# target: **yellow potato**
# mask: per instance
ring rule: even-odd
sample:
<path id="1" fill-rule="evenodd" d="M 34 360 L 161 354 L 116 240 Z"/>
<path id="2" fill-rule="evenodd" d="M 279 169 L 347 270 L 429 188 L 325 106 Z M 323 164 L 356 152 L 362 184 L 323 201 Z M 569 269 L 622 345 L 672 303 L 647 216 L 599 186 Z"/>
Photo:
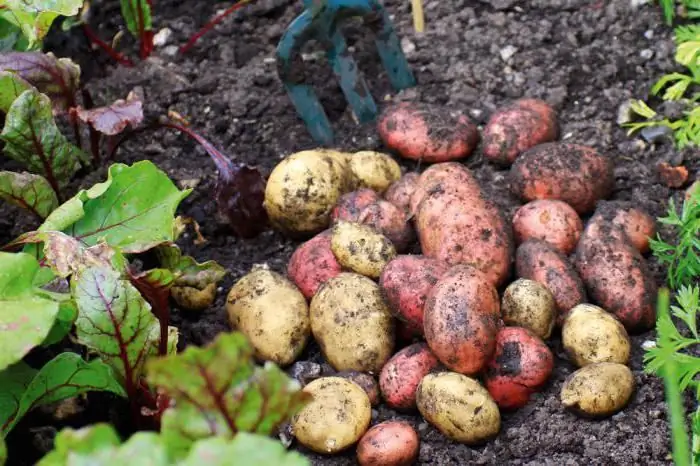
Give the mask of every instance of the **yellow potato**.
<path id="1" fill-rule="evenodd" d="M 368 278 L 354 273 L 344 272 L 324 283 L 312 299 L 310 304 L 311 330 L 327 361 L 338 371 L 352 370 L 365 372 L 378 373 L 392 354 L 394 346 L 394 322 L 390 311 L 383 299 L 378 285 Z"/>
<path id="2" fill-rule="evenodd" d="M 340 265 L 362 275 L 373 278 L 379 278 L 385 266 L 397 254 L 395 248 L 389 239 L 372 228 L 362 224 L 338 220 L 332 229 L 331 242 L 331 249 Z"/>
<path id="3" fill-rule="evenodd" d="M 342 194 L 349 191 L 351 187 L 350 167 L 343 161 L 347 158 L 340 153 L 328 150 L 311 150 L 294 153 L 280 162 L 272 171 L 266 185 L 264 205 L 272 225 L 290 236 L 310 236 L 328 227 L 331 211 Z"/>
<path id="4" fill-rule="evenodd" d="M 381 194 L 385 192 L 392 183 L 401 177 L 401 170 L 399 165 L 394 159 L 387 155 L 382 153 L 370 151 L 360 151 L 352 155 L 349 160 L 349 165 L 354 182 L 355 188 L 370 188 Z"/>
<path id="5" fill-rule="evenodd" d="M 309 309 L 305 298 L 296 286 L 285 277 L 262 266 L 255 266 L 250 272 L 239 280 L 231 289 L 228 295 L 226 307 L 232 326 L 245 334 L 254 348 L 259 359 L 272 361 L 281 366 L 285 366 L 294 362 L 305 346 L 310 335 Z"/>
<path id="6" fill-rule="evenodd" d="M 217 283 L 211 283 L 201 290 L 195 287 L 183 286 L 173 286 L 171 289 L 171 295 L 177 305 L 187 310 L 198 311 L 206 309 L 214 303 L 216 296 Z"/>
<path id="7" fill-rule="evenodd" d="M 600 363 L 590 364 L 579 369 L 567 377 L 561 389 L 561 401 L 565 407 L 580 414 L 595 417 L 603 417 L 612 415 L 622 409 L 629 401 L 634 391 L 635 385 L 635 380 L 631 371 L 626 365 L 615 363 Z"/>
<path id="8" fill-rule="evenodd" d="M 626 329 L 616 317 L 597 306 L 589 304 L 580 304 L 571 309 L 564 322 L 562 329 L 562 343 L 570 358 L 579 368 L 593 363 L 608 362 L 627 364 L 630 356 L 630 341 Z"/>
<path id="9" fill-rule="evenodd" d="M 447 437 L 458 442 L 473 445 L 482 443 L 497 435 L 500 429 L 501 418 L 498 407 L 486 389 L 474 379 L 464 375 L 452 372 L 440 372 L 426 375 L 421 381 L 416 392 L 416 402 L 421 415 Z"/>
<path id="10" fill-rule="evenodd" d="M 312 395 L 312 401 L 299 411 L 293 418 L 291 423 L 294 435 L 302 445 L 318 453 L 325 454 L 333 454 L 341 451 L 356 443 L 368 429 L 371 418 L 371 408 L 370 401 L 366 393 L 361 387 L 345 378 L 337 377 L 323 377 L 313 381 L 304 387 L 303 391 Z"/>
<path id="11" fill-rule="evenodd" d="M 557 312 L 555 300 L 551 292 L 543 285 L 535 281 L 526 279 L 518 279 L 507 287 L 503 295 L 501 309 L 504 323 L 509 326 L 515 326 L 527 328 L 544 340 L 550 337 L 554 325 Z"/>

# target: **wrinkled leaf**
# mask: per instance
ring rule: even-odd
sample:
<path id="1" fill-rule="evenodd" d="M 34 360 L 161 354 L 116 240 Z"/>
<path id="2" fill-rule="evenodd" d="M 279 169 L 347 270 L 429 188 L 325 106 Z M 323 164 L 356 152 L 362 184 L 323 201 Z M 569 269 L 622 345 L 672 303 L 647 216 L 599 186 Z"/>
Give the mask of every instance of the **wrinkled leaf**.
<path id="1" fill-rule="evenodd" d="M 103 107 L 98 107 L 87 110 L 79 107 L 77 110 L 77 114 L 80 119 L 91 126 L 100 133 L 111 136 L 118 134 L 125 130 L 127 126 L 136 127 L 143 121 L 143 115 L 142 102 L 136 98 L 124 100 L 117 100 L 112 105 Z"/>
<path id="2" fill-rule="evenodd" d="M 206 288 L 209 284 L 219 282 L 226 275 L 226 270 L 220 265 L 212 260 L 201 263 L 197 263 L 194 258 L 187 256 L 183 256 L 178 246 L 172 243 L 158 246 L 155 251 L 162 266 L 173 274 L 174 285 L 179 286 L 187 286 L 196 288 L 200 290 Z"/>
<path id="3" fill-rule="evenodd" d="M 7 113 L 14 100 L 23 92 L 33 87 L 17 74 L 9 71 L 0 71 L 0 111 Z"/>
<path id="4" fill-rule="evenodd" d="M 305 466 L 310 466 L 309 460 L 297 452 L 288 452 L 280 442 L 264 436 L 242 432 L 236 435 L 233 441 L 218 437 L 201 440 L 194 445 L 186 460 L 182 462 L 180 466 L 200 466 L 204 464 L 215 466 L 221 466 L 230 464 L 231 459 L 235 458 L 243 465 Z"/>
<path id="5" fill-rule="evenodd" d="M 56 194 L 53 190 L 48 182 L 44 177 L 26 172 L 20 172 L 0 171 L 0 198 L 12 204 L 27 210 L 42 219 L 47 217 L 58 205 L 58 200 Z"/>
<path id="6" fill-rule="evenodd" d="M 3 2 L 13 15 L 18 16 L 17 21 L 21 27 L 23 34 L 28 38 L 31 43 L 38 43 L 46 36 L 54 20 L 60 16 L 73 16 L 77 14 L 81 5 L 81 0 L 6 0 Z"/>
<path id="7" fill-rule="evenodd" d="M 1 435 L 5 436 L 17 423 L 27 413 L 38 406 L 48 404 L 92 391 L 107 391 L 126 397 L 124 390 L 114 377 L 111 368 L 98 359 L 87 363 L 77 353 L 65 352 L 57 356 L 45 365 L 36 373 L 28 384 L 19 398 L 12 413 L 9 417 L 3 411 L 0 420 L 2 427 Z M 20 373 L 15 385 L 19 385 L 20 381 L 24 381 L 25 373 Z M 4 385 L 6 379 L 1 377 L 0 384 Z M 12 367 L 8 378 L 12 378 Z M 2 386 L 2 391 L 7 390 Z"/>
<path id="8" fill-rule="evenodd" d="M 23 393 L 34 377 L 38 372 L 22 361 L 8 367 L 0 373 L 0 432 L 2 432 L 0 438 L 4 438 L 9 426 L 19 409 Z"/>

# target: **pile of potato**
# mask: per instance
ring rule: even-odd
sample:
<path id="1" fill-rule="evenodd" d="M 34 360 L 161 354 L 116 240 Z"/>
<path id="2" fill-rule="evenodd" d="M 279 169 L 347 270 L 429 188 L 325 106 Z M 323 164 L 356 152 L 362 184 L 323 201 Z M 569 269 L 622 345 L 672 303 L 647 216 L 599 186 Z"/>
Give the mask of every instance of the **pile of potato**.
<path id="1" fill-rule="evenodd" d="M 293 237 L 306 239 L 291 256 L 286 277 L 259 265 L 234 285 L 227 298 L 227 309 L 233 326 L 248 336 L 260 359 L 287 366 L 296 360 L 312 337 L 338 375 L 317 378 L 304 387 L 314 398 L 292 421 L 293 434 L 303 446 L 330 455 L 356 445 L 360 465 L 404 465 L 416 460 L 420 439 L 410 425 L 394 420 L 371 427 L 371 407 L 378 403 L 377 391 L 387 406 L 400 411 L 416 410 L 448 438 L 471 445 L 483 443 L 499 433 L 502 411 L 523 407 L 548 382 L 555 359 L 546 341 L 559 333 L 571 363 L 580 368 L 568 377 L 561 388 L 561 405 L 585 416 L 609 416 L 626 406 L 634 390 L 634 379 L 629 367 L 630 333 L 647 330 L 654 324 L 656 287 L 643 258 L 655 229 L 653 218 L 628 204 L 606 200 L 615 185 L 611 160 L 590 147 L 556 141 L 558 130 L 554 111 L 543 101 L 525 98 L 495 114 L 483 132 L 483 154 L 496 165 L 510 168 L 511 189 L 524 203 L 510 220 L 485 194 L 470 170 L 455 160 L 469 156 L 481 139 L 476 128 L 463 115 L 439 114 L 439 108 L 402 104 L 388 108 L 381 116 L 378 129 L 387 146 L 405 156 L 436 162 L 421 173 L 404 173 L 390 156 L 374 152 L 347 153 L 331 150 L 303 151 L 287 157 L 270 173 L 264 203 L 274 227 Z M 406 254 L 418 240 L 422 254 Z"/>

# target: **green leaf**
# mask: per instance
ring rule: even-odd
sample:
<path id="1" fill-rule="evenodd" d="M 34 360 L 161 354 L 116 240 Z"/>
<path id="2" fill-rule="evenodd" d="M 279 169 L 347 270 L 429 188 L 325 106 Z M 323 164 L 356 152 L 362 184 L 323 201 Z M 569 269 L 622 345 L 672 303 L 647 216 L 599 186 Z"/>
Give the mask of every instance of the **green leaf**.
<path id="1" fill-rule="evenodd" d="M 29 39 L 31 43 L 36 43 L 42 40 L 48 32 L 54 20 L 60 16 L 73 16 L 77 14 L 82 4 L 82 0 L 5 0 L 4 4 L 13 13 L 18 16 L 17 20 L 25 36 Z"/>
<path id="2" fill-rule="evenodd" d="M 26 172 L 20 172 L 0 171 L 0 198 L 12 204 L 27 210 L 42 219 L 47 217 L 58 205 L 58 200 L 56 194 L 53 190 L 48 182 L 44 177 Z"/>
<path id="3" fill-rule="evenodd" d="M 1 433 L 4 437 L 25 414 L 36 407 L 69 398 L 92 391 L 107 391 L 125 397 L 124 389 L 114 377 L 111 368 L 98 359 L 87 363 L 77 353 L 66 352 L 59 355 L 42 367 L 27 386 L 20 398 L 13 415 L 8 418 L 0 418 L 2 429 Z"/>
<path id="4" fill-rule="evenodd" d="M 5 442 L 3 438 L 0 438 L 0 466 L 4 466 L 7 460 L 7 450 Z"/>
<path id="5" fill-rule="evenodd" d="M 68 335 L 72 328 L 78 315 L 77 305 L 71 300 L 59 303 L 59 311 L 55 321 L 48 335 L 42 343 L 42 346 L 47 346 L 55 344 L 63 340 Z"/>
<path id="6" fill-rule="evenodd" d="M 7 9 L 3 10 L 0 10 L 0 53 L 8 53 L 14 51 L 25 51 L 30 49 L 30 45 L 27 39 L 22 33 L 21 29 L 15 22 L 11 11 Z"/>
<path id="7" fill-rule="evenodd" d="M 697 64 L 698 54 L 700 51 L 700 40 L 695 40 L 678 44 L 675 55 L 675 60 L 680 64 L 686 66 L 693 65 Z"/>
<path id="8" fill-rule="evenodd" d="M 22 361 L 21 361 L 0 372 L 0 432 L 2 432 L 0 438 L 4 438 L 4 432 L 9 431 L 8 427 L 19 410 L 22 396 L 28 386 L 38 372 Z"/>
<path id="9" fill-rule="evenodd" d="M 134 37 L 139 38 L 141 37 L 143 31 L 152 31 L 152 12 L 147 0 L 121 0 L 121 11 L 127 25 L 128 30 Z"/>
<path id="10" fill-rule="evenodd" d="M 15 99 L 23 92 L 33 87 L 18 75 L 12 72 L 2 70 L 0 73 L 0 111 L 7 113 Z"/>
<path id="11" fill-rule="evenodd" d="M 53 325 L 59 310 L 59 304 L 38 294 L 33 286 L 34 279 L 39 269 L 39 265 L 32 255 L 21 253 L 15 254 L 0 252 L 0 371 L 22 359 L 30 350 L 44 341 Z"/>
<path id="12" fill-rule="evenodd" d="M 174 280 L 176 286 L 188 286 L 202 290 L 212 283 L 217 283 L 226 275 L 226 270 L 220 265 L 212 260 L 202 263 L 197 263 L 191 256 L 183 256 L 178 246 L 174 244 L 171 243 L 158 246 L 155 251 L 158 258 L 162 266 L 172 272 Z"/>
<path id="13" fill-rule="evenodd" d="M 221 466 L 228 465 L 233 457 L 242 465 L 305 466 L 310 466 L 309 460 L 297 452 L 288 452 L 280 442 L 260 435 L 251 434 L 242 432 L 236 435 L 233 441 L 218 437 L 201 440 L 195 444 L 187 458 L 178 466 L 200 466 L 204 464 L 211 466 Z"/>

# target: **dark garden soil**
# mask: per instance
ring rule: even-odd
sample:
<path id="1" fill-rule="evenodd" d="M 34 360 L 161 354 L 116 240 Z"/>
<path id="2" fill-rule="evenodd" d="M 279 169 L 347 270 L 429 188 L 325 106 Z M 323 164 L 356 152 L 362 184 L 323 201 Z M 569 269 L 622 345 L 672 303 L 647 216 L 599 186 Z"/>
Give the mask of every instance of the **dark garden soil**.
<path id="1" fill-rule="evenodd" d="M 648 4 L 635 8 L 629 0 L 492 0 L 424 0 L 428 32 L 420 36 L 413 31 L 409 1 L 385 0 L 420 85 L 395 96 L 379 63 L 369 33 L 350 23 L 346 34 L 378 103 L 397 98 L 437 103 L 465 110 L 481 125 L 496 108 L 520 96 L 544 98 L 558 109 L 564 139 L 596 147 L 616 161 L 616 199 L 631 200 L 654 216 L 662 215 L 673 192 L 659 181 L 655 166 L 659 161 L 684 162 L 694 178 L 700 169 L 697 153 L 678 154 L 666 141 L 652 146 L 628 137 L 616 122 L 620 105 L 630 97 L 644 97 L 656 78 L 673 69 L 671 31 L 663 25 L 659 8 Z M 49 44 L 57 55 L 78 59 L 96 103 L 107 103 L 134 90 L 143 96 L 148 117 L 176 110 L 235 160 L 260 166 L 266 173 L 287 154 L 315 146 L 293 109 L 276 75 L 274 52 L 282 31 L 301 10 L 301 0 L 263 0 L 227 20 L 184 56 L 174 53 L 207 19 L 230 3 L 188 0 L 156 0 L 155 24 L 172 29 L 171 41 L 135 68 L 117 67 L 99 52 L 91 53 L 78 29 L 68 37 L 55 33 Z M 604 420 L 585 420 L 564 411 L 557 397 L 563 380 L 572 371 L 556 338 L 550 343 L 558 359 L 550 384 L 526 407 L 513 413 L 504 413 L 500 436 L 481 448 L 472 448 L 449 441 L 416 415 L 400 415 L 382 407 L 374 412 L 374 421 L 397 417 L 409 420 L 421 434 L 420 464 L 451 465 L 483 464 L 554 465 L 643 465 L 669 464 L 669 443 L 662 383 L 642 373 L 642 343 L 655 337 L 652 332 L 634 337 L 632 365 L 638 386 L 634 399 L 624 411 Z M 253 240 L 238 240 L 215 221 L 211 194 L 216 170 L 202 149 L 174 132 L 147 133 L 121 147 L 115 160 L 126 163 L 149 158 L 179 183 L 199 183 L 180 211 L 198 221 L 208 242 L 195 247 L 192 234 L 181 239 L 182 248 L 200 260 L 215 259 L 230 270 L 213 308 L 195 315 L 175 310 L 173 319 L 186 344 L 204 345 L 218 333 L 229 329 L 223 303 L 228 288 L 256 263 L 266 263 L 282 273 L 296 243 L 270 230 Z M 316 86 L 334 124 L 338 147 L 346 150 L 383 149 L 373 125 L 358 126 L 354 122 L 326 62 L 309 46 L 307 76 Z M 56 427 L 109 419 L 121 406 L 95 396 L 77 421 L 60 423 L 40 411 L 27 417 L 9 438 L 11 464 L 32 464 L 49 446 Z M 506 174 L 481 161 L 478 153 L 467 161 L 495 202 L 511 215 L 519 203 L 508 191 Z M 34 226 L 23 212 L 0 205 L 0 239 L 3 243 Z M 93 24 L 104 37 L 111 37 L 119 26 L 118 1 L 95 1 Z M 317 465 L 355 465 L 354 450 L 335 457 L 310 456 Z M 104 168 L 76 181 L 74 189 L 104 179 Z M 303 358 L 320 362 L 317 347 L 312 345 Z M 660 282 L 664 272 L 651 262 Z M 3 157 L 0 167 L 12 167 Z M 407 171 L 418 168 L 406 162 Z"/>

